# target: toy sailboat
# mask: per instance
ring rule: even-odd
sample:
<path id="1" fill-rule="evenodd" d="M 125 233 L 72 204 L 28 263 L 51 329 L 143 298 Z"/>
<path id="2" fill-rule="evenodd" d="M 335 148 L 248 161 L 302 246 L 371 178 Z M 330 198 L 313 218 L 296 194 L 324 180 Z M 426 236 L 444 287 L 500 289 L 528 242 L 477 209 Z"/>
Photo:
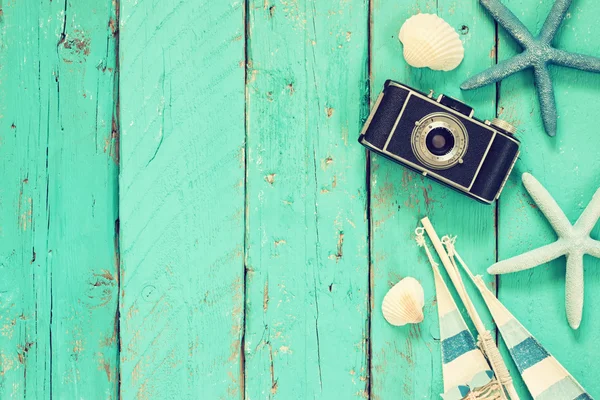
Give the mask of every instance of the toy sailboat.
<path id="1" fill-rule="evenodd" d="M 474 276 L 454 248 L 453 241 L 445 239 L 441 241 L 445 244 L 452 263 L 456 266 L 454 258 L 458 260 L 462 267 L 479 290 L 491 314 L 528 389 L 535 400 L 588 400 L 593 399 L 565 368 L 542 346 L 505 307 L 487 287 L 481 276 Z"/>
<path id="2" fill-rule="evenodd" d="M 500 398 L 504 399 L 519 400 L 519 397 L 514 387 L 511 376 L 500 354 L 494 339 L 489 331 L 485 326 L 475 308 L 467 292 L 459 272 L 455 265 L 453 265 L 445 250 L 443 245 L 428 218 L 424 217 L 421 221 L 423 228 L 417 228 L 417 236 L 422 235 L 422 231 L 426 231 L 449 276 L 456 289 L 458 294 L 466 308 L 466 310 L 478 333 L 478 344 L 482 352 L 488 360 L 489 364 L 502 388 Z M 425 242 L 424 238 L 416 240 Z M 426 250 L 429 257 L 429 252 L 426 247 Z"/>
<path id="3" fill-rule="evenodd" d="M 425 249 L 433 270 L 436 290 L 440 330 L 441 350 L 442 354 L 444 390 L 442 397 L 445 400 L 476 399 L 487 399 L 494 400 L 505 399 L 503 391 L 482 351 L 477 346 L 475 340 L 468 328 L 453 299 L 427 246 L 424 239 L 422 228 L 417 228 L 417 243 Z"/>

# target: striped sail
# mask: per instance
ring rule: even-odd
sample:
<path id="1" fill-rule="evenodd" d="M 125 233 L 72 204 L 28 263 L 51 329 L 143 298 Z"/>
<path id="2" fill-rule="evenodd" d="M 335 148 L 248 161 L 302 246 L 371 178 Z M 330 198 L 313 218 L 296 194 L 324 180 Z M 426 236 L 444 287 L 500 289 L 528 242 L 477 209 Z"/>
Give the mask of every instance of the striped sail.
<path id="1" fill-rule="evenodd" d="M 445 392 L 462 385 L 469 383 L 476 374 L 490 370 L 490 366 L 480 350 L 477 346 L 475 341 L 456 305 L 446 285 L 441 276 L 438 267 L 433 267 L 436 290 L 440 329 L 440 334 L 443 368 L 444 388 Z"/>
<path id="2" fill-rule="evenodd" d="M 485 285 L 481 277 L 477 275 L 475 282 L 482 295 L 518 369 L 533 398 L 537 400 L 588 400 L 592 398 L 576 380 L 569 373 L 514 317 Z"/>

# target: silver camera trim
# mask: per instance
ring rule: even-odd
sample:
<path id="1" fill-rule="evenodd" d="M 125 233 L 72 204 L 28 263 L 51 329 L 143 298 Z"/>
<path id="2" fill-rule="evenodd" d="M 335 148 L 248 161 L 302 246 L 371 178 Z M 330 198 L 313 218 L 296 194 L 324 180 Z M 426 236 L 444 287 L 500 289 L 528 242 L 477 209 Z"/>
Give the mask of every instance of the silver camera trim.
<path id="1" fill-rule="evenodd" d="M 498 198 L 505 185 L 501 186 L 493 200 L 488 200 L 474 194 L 470 191 L 477 177 L 491 147 L 497 135 L 501 135 L 517 144 L 520 144 L 515 138 L 494 129 L 490 126 L 472 118 L 473 112 L 469 115 L 469 120 L 473 123 L 492 131 L 493 135 L 471 182 L 469 187 L 462 186 L 420 166 L 398 156 L 386 150 L 395 131 L 407 104 L 411 96 L 415 96 L 430 102 L 434 102 L 441 108 L 447 110 L 453 115 L 455 111 L 436 101 L 421 94 L 408 87 L 404 86 L 392 81 L 389 84 L 403 89 L 409 92 L 405 100 L 401 110 L 389 134 L 386 142 L 383 148 L 381 149 L 373 145 L 369 142 L 363 139 L 362 142 L 365 146 L 369 147 L 376 151 L 380 152 L 409 166 L 425 175 L 429 175 L 450 186 L 466 192 L 471 196 L 487 204 L 491 204 Z M 364 133 L 368 128 L 373 116 L 376 112 L 379 106 L 383 96 L 383 91 L 376 102 L 362 131 Z M 521 151 L 517 151 L 511 167 L 507 172 L 505 183 L 511 173 Z"/>
<path id="2" fill-rule="evenodd" d="M 468 147 L 468 136 L 466 128 L 458 118 L 451 114 L 440 112 L 436 112 L 427 115 L 415 123 L 411 138 L 411 144 L 414 154 L 421 163 L 433 169 L 440 170 L 448 169 L 462 162 L 462 158 L 466 152 Z M 427 140 L 429 133 L 437 128 L 443 128 L 449 131 L 454 138 L 454 145 L 448 153 L 440 156 L 431 153 L 427 146 Z"/>

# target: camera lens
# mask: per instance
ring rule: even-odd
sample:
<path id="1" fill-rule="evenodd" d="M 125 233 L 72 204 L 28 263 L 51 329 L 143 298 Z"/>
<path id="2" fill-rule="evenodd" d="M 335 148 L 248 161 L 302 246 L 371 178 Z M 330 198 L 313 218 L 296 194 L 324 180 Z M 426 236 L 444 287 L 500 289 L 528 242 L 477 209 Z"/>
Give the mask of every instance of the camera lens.
<path id="1" fill-rule="evenodd" d="M 444 127 L 438 127 L 433 129 L 427 134 L 426 143 L 427 149 L 433 154 L 437 156 L 442 156 L 449 153 L 454 147 L 455 140 L 454 136 L 450 130 Z"/>
<path id="2" fill-rule="evenodd" d="M 450 168 L 462 162 L 462 158 L 466 153 L 468 145 L 468 136 L 466 128 L 458 118 L 451 114 L 440 112 L 429 114 L 415 122 L 415 126 L 411 136 L 411 144 L 413 152 L 418 161 L 428 168 L 439 170 Z"/>

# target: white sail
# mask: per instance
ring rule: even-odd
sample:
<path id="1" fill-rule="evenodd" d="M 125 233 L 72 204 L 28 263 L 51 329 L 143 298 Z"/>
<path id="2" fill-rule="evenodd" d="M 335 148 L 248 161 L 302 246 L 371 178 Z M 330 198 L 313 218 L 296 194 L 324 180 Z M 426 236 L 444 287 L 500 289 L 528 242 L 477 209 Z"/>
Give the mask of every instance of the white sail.
<path id="1" fill-rule="evenodd" d="M 593 399 L 567 370 L 550 354 L 508 310 L 486 286 L 481 276 L 474 276 L 454 249 L 454 254 L 465 271 L 478 288 L 491 314 L 528 389 L 535 400 L 588 400 Z"/>
<path id="2" fill-rule="evenodd" d="M 445 400 L 459 400 L 466 397 L 471 398 L 491 400 L 505 399 L 502 389 L 494 375 L 492 369 L 467 326 L 448 288 L 441 275 L 437 264 L 433 259 L 426 245 L 422 233 L 417 235 L 417 241 L 421 247 L 424 247 L 433 270 L 438 310 L 442 359 L 442 367 L 444 386 L 444 393 L 441 397 Z"/>

